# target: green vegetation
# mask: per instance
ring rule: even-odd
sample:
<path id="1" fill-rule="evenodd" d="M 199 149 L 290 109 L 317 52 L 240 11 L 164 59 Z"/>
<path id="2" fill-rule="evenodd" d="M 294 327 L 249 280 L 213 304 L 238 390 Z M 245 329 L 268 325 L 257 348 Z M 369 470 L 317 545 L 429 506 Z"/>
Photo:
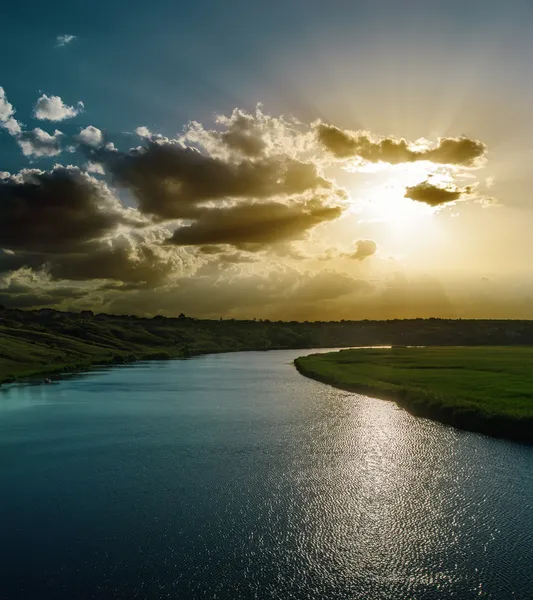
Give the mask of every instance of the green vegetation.
<path id="1" fill-rule="evenodd" d="M 85 370 L 92 365 L 114 364 L 143 360 L 158 360 L 187 357 L 199 354 L 258 349 L 262 350 L 292 347 L 310 347 L 309 341 L 301 331 L 294 331 L 282 324 L 224 321 L 202 321 L 183 317 L 175 319 L 160 317 L 146 319 L 130 316 L 94 315 L 88 311 L 81 313 L 70 313 L 51 310 L 27 311 L 0 309 L 0 383 L 41 375 Z"/>
<path id="2" fill-rule="evenodd" d="M 93 365 L 121 363 L 137 360 L 183 358 L 200 354 L 248 350 L 388 345 L 533 345 L 533 321 L 492 321 L 423 319 L 386 321 L 288 322 L 261 320 L 201 320 L 187 317 L 171 318 L 160 316 L 145 318 L 129 315 L 94 314 L 90 311 L 75 313 L 44 309 L 34 311 L 8 310 L 0 306 L 0 383 L 36 376 L 49 376 L 66 372 L 86 370 Z"/>
<path id="3" fill-rule="evenodd" d="M 300 358 L 295 361 L 296 367 L 302 374 L 340 388 L 395 401 L 414 414 L 427 417 L 465 429 L 511 439 L 533 442 L 533 347 L 429 347 L 425 348 L 402 348 L 349 350 Z"/>

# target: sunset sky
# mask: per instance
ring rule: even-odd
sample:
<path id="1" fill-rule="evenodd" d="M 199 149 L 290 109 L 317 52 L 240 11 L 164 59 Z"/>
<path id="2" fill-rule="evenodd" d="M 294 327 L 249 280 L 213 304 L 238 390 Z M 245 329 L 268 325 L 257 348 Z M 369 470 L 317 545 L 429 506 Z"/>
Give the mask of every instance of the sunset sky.
<path id="1" fill-rule="evenodd" d="M 53 0 L 49 2 L 21 1 L 3 9 L 0 30 L 0 301 L 6 307 L 67 309 L 147 315 L 318 320 L 430 317 L 533 319 L 533 125 L 532 112 L 533 3 L 524 1 L 274 0 L 269 2 L 136 0 L 81 3 Z"/>

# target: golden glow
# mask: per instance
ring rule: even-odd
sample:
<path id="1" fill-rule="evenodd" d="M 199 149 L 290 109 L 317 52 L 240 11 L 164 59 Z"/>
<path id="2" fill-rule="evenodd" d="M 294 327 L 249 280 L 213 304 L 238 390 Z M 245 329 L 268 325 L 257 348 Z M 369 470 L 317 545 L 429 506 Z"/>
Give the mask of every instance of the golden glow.
<path id="1" fill-rule="evenodd" d="M 397 165 L 374 164 L 357 167 L 357 171 L 364 174 L 366 179 L 363 184 L 354 189 L 351 195 L 354 202 L 353 212 L 358 213 L 360 222 L 382 222 L 394 229 L 404 231 L 418 229 L 423 221 L 425 225 L 429 223 L 433 215 L 440 210 L 440 207 L 433 207 L 421 202 L 417 202 L 405 197 L 406 188 L 428 180 L 435 185 L 445 187 L 453 181 L 451 170 L 428 162 L 419 162 Z"/>

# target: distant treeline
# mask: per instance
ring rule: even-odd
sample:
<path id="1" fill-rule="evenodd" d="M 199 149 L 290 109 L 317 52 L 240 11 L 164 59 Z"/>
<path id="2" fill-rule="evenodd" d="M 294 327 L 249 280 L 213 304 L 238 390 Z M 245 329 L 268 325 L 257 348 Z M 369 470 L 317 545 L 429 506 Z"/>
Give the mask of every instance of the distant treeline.
<path id="1" fill-rule="evenodd" d="M 84 369 L 91 365 L 124 362 L 140 359 L 160 359 L 185 357 L 207 353 L 247 350 L 386 345 L 533 345 L 533 321 L 417 319 L 410 320 L 314 322 L 221 319 L 217 320 L 197 319 L 181 315 L 175 319 L 159 316 L 144 318 L 133 315 L 94 314 L 90 310 L 77 313 L 45 309 L 29 311 L 0 308 L 0 382 L 30 375 Z"/>

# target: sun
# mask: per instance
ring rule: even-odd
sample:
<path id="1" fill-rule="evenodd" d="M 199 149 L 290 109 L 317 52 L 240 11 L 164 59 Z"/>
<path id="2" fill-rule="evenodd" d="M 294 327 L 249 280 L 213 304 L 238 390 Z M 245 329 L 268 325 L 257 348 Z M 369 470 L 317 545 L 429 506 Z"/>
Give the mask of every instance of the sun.
<path id="1" fill-rule="evenodd" d="M 422 222 L 429 224 L 435 214 L 440 209 L 405 197 L 406 188 L 420 183 L 429 180 L 436 185 L 444 185 L 451 180 L 451 174 L 440 166 L 426 161 L 413 163 L 396 165 L 372 165 L 364 171 L 365 181 L 352 192 L 351 197 L 354 202 L 353 211 L 357 213 L 361 222 L 382 222 L 392 229 L 396 230 L 407 231 L 420 228 Z"/>
<path id="2" fill-rule="evenodd" d="M 381 221 L 394 228 L 403 229 L 413 228 L 419 225 L 420 221 L 435 214 L 435 209 L 423 203 L 417 202 L 404 197 L 405 193 L 405 186 L 398 184 L 387 184 L 382 186 L 377 187 L 369 193 L 364 211 L 367 220 L 374 221 Z"/>

